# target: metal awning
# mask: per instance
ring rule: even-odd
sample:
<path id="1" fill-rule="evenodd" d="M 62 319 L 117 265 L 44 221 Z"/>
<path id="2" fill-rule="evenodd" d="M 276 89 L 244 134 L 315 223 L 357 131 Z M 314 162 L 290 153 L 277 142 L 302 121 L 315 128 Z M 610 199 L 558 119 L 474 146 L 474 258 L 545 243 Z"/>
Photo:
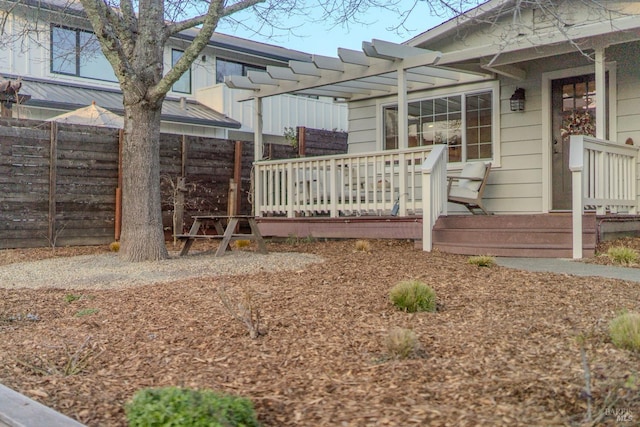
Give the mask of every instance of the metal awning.
<path id="1" fill-rule="evenodd" d="M 492 78 L 490 74 L 471 72 L 437 65 L 443 54 L 439 52 L 375 39 L 370 42 L 363 42 L 361 51 L 338 48 L 338 57 L 312 55 L 312 62 L 290 61 L 288 67 L 268 66 L 266 71 L 249 71 L 247 76 L 227 76 L 224 82 L 232 88 L 253 90 L 253 97 L 261 98 L 288 93 L 307 95 L 326 96 L 354 100 L 396 94 L 403 91 L 412 91 L 429 89 L 437 87 L 480 81 Z"/>
<path id="2" fill-rule="evenodd" d="M 21 92 L 31 94 L 31 100 L 26 104 L 30 107 L 69 111 L 84 107 L 95 103 L 119 115 L 124 115 L 122 92 L 116 89 L 74 85 L 68 83 L 47 81 L 39 79 L 23 79 Z M 162 105 L 161 120 L 164 122 L 222 128 L 237 129 L 242 126 L 239 122 L 194 100 L 180 99 L 167 97 Z"/>

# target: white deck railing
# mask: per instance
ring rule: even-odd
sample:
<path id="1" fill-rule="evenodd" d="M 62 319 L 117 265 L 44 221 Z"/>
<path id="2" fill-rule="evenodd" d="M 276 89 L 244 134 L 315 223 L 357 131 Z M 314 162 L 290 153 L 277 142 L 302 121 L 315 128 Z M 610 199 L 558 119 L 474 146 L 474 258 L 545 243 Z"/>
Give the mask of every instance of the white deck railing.
<path id="1" fill-rule="evenodd" d="M 638 161 L 638 147 L 620 144 L 613 142 L 580 135 L 570 137 L 570 158 L 569 167 L 572 173 L 572 187 L 573 235 L 573 258 L 582 258 L 582 216 L 585 209 L 595 209 L 596 213 L 600 215 L 607 213 L 621 213 L 636 214 L 638 209 L 637 171 Z"/>
<path id="2" fill-rule="evenodd" d="M 443 215 L 447 215 L 447 172 L 448 150 L 446 145 L 435 145 L 422 166 L 423 182 L 422 186 L 423 216 L 423 251 L 431 251 L 432 247 L 432 230 L 439 216 Z"/>
<path id="3" fill-rule="evenodd" d="M 351 154 L 256 162 L 254 172 L 254 212 L 257 217 L 272 214 L 285 214 L 289 217 L 301 215 L 327 214 L 331 217 L 337 217 L 341 215 L 397 215 L 418 214 L 422 212 L 422 174 L 421 167 L 432 146 L 403 150 L 385 151 L 362 154 Z"/>

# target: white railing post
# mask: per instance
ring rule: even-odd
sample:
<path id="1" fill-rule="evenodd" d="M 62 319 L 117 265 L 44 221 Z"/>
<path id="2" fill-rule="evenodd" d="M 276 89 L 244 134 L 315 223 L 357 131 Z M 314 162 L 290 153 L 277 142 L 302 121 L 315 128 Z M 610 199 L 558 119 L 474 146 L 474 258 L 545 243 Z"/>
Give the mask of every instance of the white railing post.
<path id="1" fill-rule="evenodd" d="M 263 197 L 260 185 L 264 181 L 259 177 L 263 172 L 262 166 L 258 163 L 254 163 L 253 176 L 252 175 L 253 181 L 253 196 L 253 215 L 257 217 L 261 216 L 262 210 L 262 197 Z"/>
<path id="2" fill-rule="evenodd" d="M 403 197 L 408 191 L 407 180 L 408 176 L 407 159 L 405 153 L 400 153 L 398 160 L 399 166 L 399 177 L 398 186 L 399 190 L 397 195 L 395 195 L 393 190 L 393 186 L 391 186 L 391 199 L 394 204 L 397 199 L 399 203 L 399 208 L 398 215 L 402 217 L 406 216 L 407 212 L 407 197 Z M 394 200 L 394 196 L 398 198 Z"/>
<path id="3" fill-rule="evenodd" d="M 293 171 L 293 164 L 288 162 L 286 169 L 286 174 L 284 169 L 282 172 L 286 177 L 286 193 L 282 196 L 285 198 L 287 207 L 287 218 L 294 218 L 294 200 L 297 195 L 294 195 L 294 182 L 297 178 Z"/>
<path id="4" fill-rule="evenodd" d="M 343 182 L 339 178 L 338 173 L 337 162 L 335 158 L 331 158 L 330 161 L 330 177 L 331 177 L 329 197 L 329 203 L 330 217 L 335 218 L 339 217 L 338 206 L 338 199 L 340 195 L 338 191 L 338 181 Z"/>
<path id="5" fill-rule="evenodd" d="M 446 172 L 448 156 L 448 151 L 446 145 L 435 145 L 433 149 L 426 158 L 422 166 L 422 193 L 423 215 L 423 251 L 432 251 L 432 231 L 438 216 L 447 214 L 447 192 L 446 188 L 447 184 Z"/>
<path id="6" fill-rule="evenodd" d="M 572 233 L 573 237 L 572 241 L 573 249 L 572 254 L 574 259 L 581 259 L 583 255 L 582 245 L 583 239 L 583 231 L 582 220 L 584 207 L 583 192 L 583 174 L 585 154 L 584 147 L 584 136 L 570 136 L 570 151 L 569 168 L 572 173 Z"/>

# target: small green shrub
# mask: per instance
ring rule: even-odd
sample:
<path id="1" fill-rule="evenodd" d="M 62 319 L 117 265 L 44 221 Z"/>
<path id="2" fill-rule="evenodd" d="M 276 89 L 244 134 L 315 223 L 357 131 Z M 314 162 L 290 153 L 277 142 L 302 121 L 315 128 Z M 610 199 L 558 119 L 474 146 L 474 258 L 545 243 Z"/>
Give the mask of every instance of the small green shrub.
<path id="1" fill-rule="evenodd" d="M 483 255 L 484 256 L 475 256 L 469 257 L 468 262 L 470 264 L 475 265 L 481 267 L 491 267 L 495 265 L 495 258 L 491 256 L 487 256 Z"/>
<path id="2" fill-rule="evenodd" d="M 175 387 L 167 387 L 156 389 L 142 389 L 135 393 L 132 400 L 126 404 L 125 409 L 129 427 L 168 426 L 213 427 L 228 427 L 239 426 L 248 427 L 259 426 L 252 403 L 249 399 L 245 398 L 218 393 L 208 390 L 201 390 L 183 389 Z"/>
<path id="3" fill-rule="evenodd" d="M 82 298 L 82 295 L 68 294 L 64 296 L 65 302 L 70 303 L 78 300 Z"/>
<path id="4" fill-rule="evenodd" d="M 82 309 L 75 313 L 75 317 L 81 317 L 94 314 L 98 312 L 100 310 L 93 308 L 89 308 L 87 309 Z"/>
<path id="5" fill-rule="evenodd" d="M 392 357 L 400 359 L 406 359 L 415 353 L 417 345 L 417 339 L 416 335 L 412 330 L 401 328 L 392 328 L 389 332 L 386 338 L 386 349 L 388 354 Z"/>
<path id="6" fill-rule="evenodd" d="M 635 351 L 640 351 L 640 313 L 630 312 L 625 312 L 613 319 L 609 324 L 609 335 L 612 341 L 617 347 Z"/>
<path id="7" fill-rule="evenodd" d="M 407 312 L 414 312 L 423 311 L 432 312 L 436 311 L 436 295 L 434 290 L 425 284 L 417 280 L 401 281 L 390 290 L 390 299 L 395 306 Z"/>
<path id="8" fill-rule="evenodd" d="M 636 263 L 640 260 L 640 256 L 637 251 L 631 248 L 620 246 L 613 246 L 607 251 L 607 255 L 610 259 L 616 263 L 621 264 L 631 264 Z"/>
<path id="9" fill-rule="evenodd" d="M 119 252 L 120 246 L 120 242 L 115 241 L 111 243 L 110 243 L 109 247 L 110 251 L 115 252 Z"/>

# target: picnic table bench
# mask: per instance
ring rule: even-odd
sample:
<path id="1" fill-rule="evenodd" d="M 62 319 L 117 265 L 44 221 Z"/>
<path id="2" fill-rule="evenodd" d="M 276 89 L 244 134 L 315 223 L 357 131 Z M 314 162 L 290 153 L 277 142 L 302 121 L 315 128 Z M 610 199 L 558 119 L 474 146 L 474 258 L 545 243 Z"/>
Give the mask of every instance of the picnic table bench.
<path id="1" fill-rule="evenodd" d="M 184 245 L 179 255 L 183 256 L 187 254 L 195 239 L 221 239 L 221 242 L 215 254 L 216 257 L 224 255 L 227 250 L 231 250 L 230 242 L 238 240 L 246 240 L 255 241 L 258 246 L 258 251 L 263 254 L 267 253 L 266 245 L 253 216 L 243 215 L 226 216 L 208 215 L 202 216 L 193 216 L 194 221 L 188 233 L 174 236 L 177 238 L 185 241 Z M 247 223 L 250 229 L 250 233 L 234 233 L 239 224 Z M 217 234 L 204 234 L 204 230 L 202 226 L 211 222 Z"/>

